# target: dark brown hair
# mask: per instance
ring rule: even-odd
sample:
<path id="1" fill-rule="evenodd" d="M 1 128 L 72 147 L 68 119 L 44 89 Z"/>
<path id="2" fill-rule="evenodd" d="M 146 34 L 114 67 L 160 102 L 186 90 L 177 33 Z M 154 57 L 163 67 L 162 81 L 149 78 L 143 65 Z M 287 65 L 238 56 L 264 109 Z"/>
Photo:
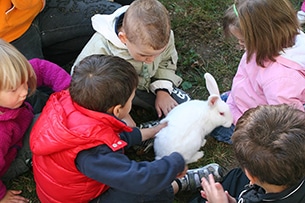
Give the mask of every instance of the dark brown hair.
<path id="1" fill-rule="evenodd" d="M 242 168 L 247 170 L 251 175 L 259 179 L 260 182 L 281 186 L 285 186 L 289 187 L 295 185 L 305 177 L 305 114 L 304 112 L 286 104 L 280 105 L 269 105 L 259 106 L 253 109 L 249 109 L 238 121 L 234 132 L 232 138 L 235 154 Z"/>
<path id="2" fill-rule="evenodd" d="M 82 106 L 93 111 L 106 112 L 110 108 L 116 105 L 120 105 L 124 106 L 138 85 L 138 76 L 133 66 L 125 60 L 119 57 L 107 55 L 92 55 L 86 57 L 78 64 L 75 67 L 71 83 L 69 90 L 73 101 Z"/>

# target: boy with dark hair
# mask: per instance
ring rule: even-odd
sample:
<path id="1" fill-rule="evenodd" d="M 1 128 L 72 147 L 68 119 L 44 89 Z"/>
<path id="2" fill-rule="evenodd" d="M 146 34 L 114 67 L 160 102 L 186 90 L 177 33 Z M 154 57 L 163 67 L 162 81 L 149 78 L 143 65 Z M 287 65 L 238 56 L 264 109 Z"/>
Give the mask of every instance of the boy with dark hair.
<path id="1" fill-rule="evenodd" d="M 33 168 L 38 197 L 43 202 L 131 202 L 173 202 L 175 193 L 181 190 L 189 190 L 200 186 L 200 178 L 212 172 L 216 178 L 221 178 L 222 175 L 218 164 L 210 164 L 202 168 L 187 170 L 183 157 L 177 151 L 159 160 L 150 162 L 146 161 L 138 162 L 129 159 L 124 153 L 125 148 L 132 146 L 155 136 L 154 135 L 167 124 L 160 124 L 148 129 L 131 128 L 121 121 L 129 112 L 138 82 L 138 76 L 132 65 L 123 59 L 115 56 L 92 55 L 83 59 L 75 68 L 69 90 L 56 93 L 51 96 L 33 129 L 31 133 L 30 144 L 33 154 Z"/>
<path id="2" fill-rule="evenodd" d="M 271 105 L 259 106 L 249 110 L 238 120 L 235 131 L 232 137 L 235 154 L 242 169 L 234 169 L 226 176 L 222 184 L 214 182 L 214 178 L 210 175 L 208 179 L 202 178 L 202 184 L 203 190 L 201 194 L 203 198 L 207 199 L 209 203 L 230 203 L 237 202 L 252 203 L 265 202 L 288 203 L 305 203 L 305 136 L 305 113 L 291 106 L 285 104 L 281 105 Z M 244 189 L 240 189 L 243 185 L 247 185 Z M 206 202 L 204 200 L 195 202 Z M 227 190 L 225 193 L 224 188 Z"/>

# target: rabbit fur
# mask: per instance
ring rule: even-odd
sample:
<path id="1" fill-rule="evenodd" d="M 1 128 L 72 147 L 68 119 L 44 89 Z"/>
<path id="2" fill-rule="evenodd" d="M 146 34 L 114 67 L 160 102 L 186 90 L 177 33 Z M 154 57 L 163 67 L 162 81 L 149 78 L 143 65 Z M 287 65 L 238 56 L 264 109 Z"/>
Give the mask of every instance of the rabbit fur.
<path id="1" fill-rule="evenodd" d="M 210 95 L 206 101 L 200 100 L 192 100 L 181 104 L 172 109 L 166 117 L 160 123 L 167 122 L 167 126 L 159 131 L 156 135 L 154 142 L 155 159 L 159 159 L 174 152 L 177 152 L 181 154 L 185 160 L 186 164 L 194 162 L 203 157 L 204 153 L 200 149 L 206 142 L 205 136 L 209 134 L 215 128 L 219 126 L 230 127 L 233 121 L 233 118 L 228 105 L 223 101 L 221 100 L 217 84 L 214 78 L 211 74 L 207 73 L 204 76 L 206 81 L 206 85 Z"/>

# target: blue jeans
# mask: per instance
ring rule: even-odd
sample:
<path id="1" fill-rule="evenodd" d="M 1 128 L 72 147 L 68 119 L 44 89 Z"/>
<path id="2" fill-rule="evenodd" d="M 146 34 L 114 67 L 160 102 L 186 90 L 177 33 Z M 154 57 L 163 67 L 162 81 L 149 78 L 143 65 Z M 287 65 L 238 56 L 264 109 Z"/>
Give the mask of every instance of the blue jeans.
<path id="1" fill-rule="evenodd" d="M 235 127 L 232 123 L 231 127 L 227 128 L 226 128 L 222 126 L 216 128 L 209 134 L 217 140 L 221 142 L 227 143 L 228 144 L 232 144 L 231 136 L 233 135 L 234 129 Z"/>
<path id="2" fill-rule="evenodd" d="M 95 32 L 91 25 L 91 18 L 95 13 L 106 14 L 111 14 L 122 5 L 106 0 L 47 0 L 44 10 L 35 18 L 30 27 L 21 37 L 11 42 L 19 51 L 25 55 L 27 59 L 38 58 L 43 58 L 49 60 L 62 66 L 67 64 L 74 60 L 91 37 Z"/>
<path id="3" fill-rule="evenodd" d="M 232 144 L 231 136 L 232 136 L 235 127 L 232 123 L 231 127 L 227 128 L 226 128 L 222 126 L 216 128 L 209 134 L 217 140 L 221 142 L 226 142 L 224 143 Z M 224 92 L 224 93 L 220 95 L 222 100 L 226 102 L 228 97 L 230 93 L 230 91 L 226 92 Z"/>
<path id="4" fill-rule="evenodd" d="M 89 202 L 92 203 L 100 203 L 104 202 L 111 203 L 119 203 L 121 202 L 128 203 L 172 203 L 174 200 L 174 194 L 172 186 L 169 186 L 169 187 L 161 191 L 157 194 L 144 195 L 127 193 L 116 189 L 111 188 L 107 191 L 95 199 Z"/>

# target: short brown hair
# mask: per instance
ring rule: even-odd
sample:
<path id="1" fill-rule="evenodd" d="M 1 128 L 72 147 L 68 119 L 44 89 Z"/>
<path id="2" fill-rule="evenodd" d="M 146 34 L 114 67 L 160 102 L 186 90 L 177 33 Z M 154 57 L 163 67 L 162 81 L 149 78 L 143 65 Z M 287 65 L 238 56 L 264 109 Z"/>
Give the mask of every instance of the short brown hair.
<path id="1" fill-rule="evenodd" d="M 124 106 L 138 85 L 138 76 L 133 66 L 125 60 L 119 57 L 108 55 L 92 55 L 86 57 L 78 64 L 75 67 L 71 83 L 69 90 L 71 95 L 72 100 L 81 106 L 91 110 L 105 113 L 110 108 L 116 105 L 120 105 Z"/>
<path id="2" fill-rule="evenodd" d="M 162 3 L 156 0 L 136 0 L 131 3 L 124 16 L 122 28 L 126 34 L 127 39 L 134 44 L 141 43 L 151 47 L 155 50 L 159 50 L 163 48 L 168 44 L 171 30 L 170 25 L 170 20 L 169 15 L 167 10 Z"/>
<path id="3" fill-rule="evenodd" d="M 249 109 L 238 121 L 234 132 L 232 138 L 235 154 L 242 168 L 247 170 L 251 175 L 257 178 L 262 182 L 282 186 L 287 186 L 289 187 L 295 185 L 305 177 L 305 114 L 304 112 L 286 104 L 280 105 L 267 105 L 259 106 L 253 109 Z"/>
<path id="4" fill-rule="evenodd" d="M 269 60 L 274 62 L 276 58 L 284 48 L 292 47 L 295 42 L 295 38 L 299 31 L 300 26 L 296 16 L 295 10 L 289 0 L 243 0 L 237 7 L 238 12 L 240 27 L 243 34 L 247 52 L 247 62 L 256 54 L 256 63 L 262 67 L 265 67 L 264 63 Z"/>

